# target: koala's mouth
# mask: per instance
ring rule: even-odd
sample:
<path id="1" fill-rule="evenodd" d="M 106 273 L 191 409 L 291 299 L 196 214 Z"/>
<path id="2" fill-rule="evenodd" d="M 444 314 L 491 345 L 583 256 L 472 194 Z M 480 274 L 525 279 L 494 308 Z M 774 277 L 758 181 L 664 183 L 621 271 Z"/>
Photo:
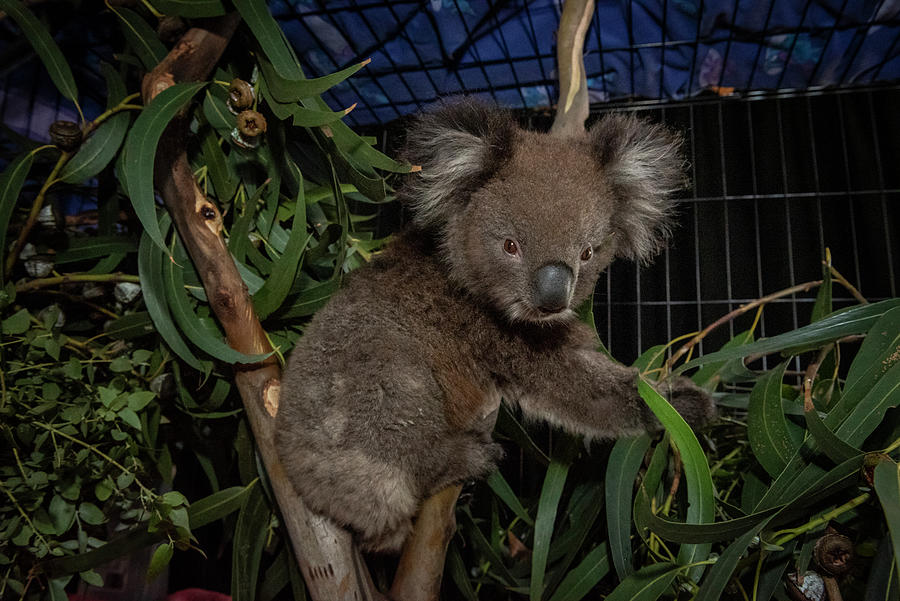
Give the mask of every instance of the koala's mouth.
<path id="1" fill-rule="evenodd" d="M 510 322 L 526 322 L 550 325 L 556 323 L 568 322 L 576 317 L 576 312 L 567 306 L 557 310 L 548 310 L 535 307 L 530 303 L 523 300 L 517 300 L 509 305 L 506 312 Z"/>

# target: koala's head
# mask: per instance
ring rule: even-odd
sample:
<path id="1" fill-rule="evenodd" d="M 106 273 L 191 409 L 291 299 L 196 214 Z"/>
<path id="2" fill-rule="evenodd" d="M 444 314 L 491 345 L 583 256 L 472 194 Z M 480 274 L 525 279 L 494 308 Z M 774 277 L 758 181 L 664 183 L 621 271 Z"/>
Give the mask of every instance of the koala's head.
<path id="1" fill-rule="evenodd" d="M 408 133 L 406 158 L 422 167 L 401 191 L 401 198 L 411 206 L 416 226 L 436 232 L 441 255 L 453 282 L 502 311 L 511 321 L 550 323 L 572 319 L 576 307 L 590 295 L 599 274 L 617 255 L 646 262 L 666 244 L 671 218 L 671 193 L 684 185 L 683 161 L 679 153 L 680 139 L 667 129 L 630 116 L 607 115 L 580 137 L 560 138 L 520 129 L 506 112 L 466 100 L 421 117 Z"/>

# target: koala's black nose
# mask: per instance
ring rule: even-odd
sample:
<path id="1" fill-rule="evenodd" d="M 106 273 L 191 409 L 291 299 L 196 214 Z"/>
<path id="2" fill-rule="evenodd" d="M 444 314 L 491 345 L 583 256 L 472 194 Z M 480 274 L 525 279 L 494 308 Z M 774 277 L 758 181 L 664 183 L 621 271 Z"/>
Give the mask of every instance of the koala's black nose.
<path id="1" fill-rule="evenodd" d="M 546 313 L 556 313 L 562 311 L 568 306 L 573 279 L 573 272 L 567 265 L 560 263 L 552 263 L 539 268 L 535 274 L 533 284 L 533 302 L 540 310 Z"/>

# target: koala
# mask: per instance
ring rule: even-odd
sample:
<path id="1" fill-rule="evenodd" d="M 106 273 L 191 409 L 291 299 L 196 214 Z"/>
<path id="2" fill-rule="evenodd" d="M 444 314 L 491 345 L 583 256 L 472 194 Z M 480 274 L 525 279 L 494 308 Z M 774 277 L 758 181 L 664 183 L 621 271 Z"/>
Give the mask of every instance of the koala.
<path id="1" fill-rule="evenodd" d="M 591 439 L 610 439 L 661 427 L 636 390 L 637 370 L 620 365 L 598 351 L 596 333 L 576 318 L 575 308 L 589 297 L 602 270 L 617 256 L 645 261 L 662 248 L 668 236 L 672 212 L 671 193 L 684 185 L 678 138 L 666 129 L 629 116 L 608 115 L 579 137 L 564 139 L 521 129 L 507 112 L 465 100 L 420 117 L 408 134 L 406 156 L 423 169 L 412 175 L 399 196 L 411 209 L 413 223 L 370 263 L 349 275 L 342 289 L 312 319 L 285 368 L 276 427 L 276 445 L 288 477 L 310 508 L 350 529 L 363 550 L 394 553 L 403 547 L 422 500 L 448 486 L 488 475 L 503 453 L 490 437 L 501 398 L 531 419 L 543 420 Z M 690 424 L 699 426 L 714 417 L 712 398 L 685 379 L 674 379 L 664 392 Z"/>

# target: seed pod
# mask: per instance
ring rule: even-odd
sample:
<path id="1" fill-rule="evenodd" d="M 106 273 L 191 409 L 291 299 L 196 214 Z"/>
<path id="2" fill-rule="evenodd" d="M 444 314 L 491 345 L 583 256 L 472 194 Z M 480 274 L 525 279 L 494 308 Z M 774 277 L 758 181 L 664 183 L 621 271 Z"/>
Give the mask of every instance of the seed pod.
<path id="1" fill-rule="evenodd" d="M 253 88 L 249 83 L 241 79 L 237 78 L 231 82 L 228 93 L 228 106 L 232 113 L 237 114 L 251 107 L 255 99 Z"/>
<path id="2" fill-rule="evenodd" d="M 76 123 L 70 121 L 60 120 L 54 122 L 49 128 L 49 134 L 51 142 L 63 151 L 70 152 L 78 148 L 82 141 L 82 132 L 80 128 Z"/>
<path id="3" fill-rule="evenodd" d="M 814 557 L 819 568 L 828 575 L 837 576 L 843 575 L 850 570 L 854 556 L 854 549 L 852 541 L 844 535 L 833 533 L 828 533 L 819 538 L 816 542 L 814 549 Z"/>
<path id="4" fill-rule="evenodd" d="M 237 117 L 237 129 L 244 138 L 254 138 L 265 132 L 267 128 L 267 124 L 263 115 L 253 110 L 243 110 Z"/>

